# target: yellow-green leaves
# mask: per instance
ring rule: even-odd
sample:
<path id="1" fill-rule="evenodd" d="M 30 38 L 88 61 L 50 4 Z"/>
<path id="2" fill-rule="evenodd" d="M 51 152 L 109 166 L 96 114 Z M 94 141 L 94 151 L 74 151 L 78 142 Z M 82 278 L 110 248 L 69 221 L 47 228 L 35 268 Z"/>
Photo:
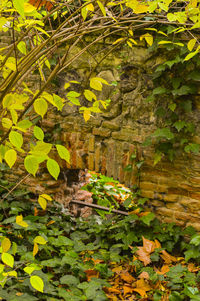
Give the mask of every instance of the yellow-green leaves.
<path id="1" fill-rule="evenodd" d="M 39 165 L 38 161 L 36 157 L 32 155 L 28 155 L 28 157 L 27 155 L 24 161 L 24 164 L 25 168 L 28 172 L 34 176 L 35 176 L 36 173 L 39 167 Z"/>
<path id="2" fill-rule="evenodd" d="M 30 273 L 31 275 L 34 270 L 35 272 L 35 268 L 30 266 L 26 267 L 25 266 L 24 270 L 26 273 L 30 275 Z"/>
<path id="3" fill-rule="evenodd" d="M 84 90 L 84 94 L 85 98 L 89 101 L 90 101 L 94 100 L 92 99 L 97 100 L 96 95 L 91 91 L 87 89 Z"/>
<path id="4" fill-rule="evenodd" d="M 11 131 L 9 135 L 9 140 L 13 146 L 15 146 L 17 148 L 21 148 L 21 147 L 23 143 L 23 139 L 22 134 L 15 131 Z"/>
<path id="5" fill-rule="evenodd" d="M 9 129 L 12 125 L 12 120 L 11 120 L 8 118 L 2 118 L 2 125 L 4 128 Z"/>
<path id="6" fill-rule="evenodd" d="M 6 162 L 10 168 L 13 166 L 16 161 L 17 157 L 17 154 L 15 150 L 13 149 L 8 150 L 5 154 L 5 157 L 4 158 Z"/>
<path id="7" fill-rule="evenodd" d="M 39 203 L 43 210 L 45 210 L 47 205 L 47 201 L 52 201 L 52 199 L 49 195 L 45 194 L 41 194 L 43 195 L 40 195 L 38 199 L 38 203 Z"/>
<path id="8" fill-rule="evenodd" d="M 34 108 L 35 112 L 43 118 L 47 111 L 48 107 L 48 105 L 45 99 L 41 98 L 39 98 L 35 100 L 34 104 Z"/>
<path id="9" fill-rule="evenodd" d="M 18 224 L 20 226 L 25 228 L 29 226 L 28 225 L 24 220 L 23 222 L 23 217 L 24 216 L 20 215 L 16 217 L 16 224 Z"/>
<path id="10" fill-rule="evenodd" d="M 45 210 L 47 206 L 47 202 L 46 199 L 40 196 L 39 195 L 38 202 L 43 210 Z"/>
<path id="11" fill-rule="evenodd" d="M 57 180 L 58 176 L 60 172 L 60 168 L 57 162 L 53 159 L 48 159 L 47 162 L 47 168 L 50 174 Z"/>
<path id="12" fill-rule="evenodd" d="M 34 243 L 40 244 L 43 245 L 44 245 L 48 242 L 41 236 L 36 236 L 34 240 Z"/>
<path id="13" fill-rule="evenodd" d="M 24 17 L 24 0 L 14 0 L 13 1 L 12 0 L 14 7 L 19 14 L 23 17 Z"/>
<path id="14" fill-rule="evenodd" d="M 11 254 L 7 253 L 2 253 L 1 259 L 3 263 L 7 265 L 8 266 L 13 267 L 14 265 L 14 258 Z"/>
<path id="15" fill-rule="evenodd" d="M 107 81 L 99 77 L 94 77 L 90 79 L 90 87 L 94 89 L 94 90 L 101 91 L 102 89 L 102 84 L 104 84 L 109 85 Z"/>
<path id="16" fill-rule="evenodd" d="M 78 98 L 80 95 L 81 94 L 74 91 L 71 91 L 67 93 L 67 97 L 70 102 L 75 105 L 80 106 L 80 102 Z"/>
<path id="17" fill-rule="evenodd" d="M 36 126 L 34 126 L 34 136 L 39 140 L 43 141 L 44 137 L 44 133 L 42 129 L 40 127 Z"/>
<path id="18" fill-rule="evenodd" d="M 187 46 L 189 51 L 192 51 L 196 43 L 196 39 L 192 39 L 188 42 Z"/>
<path id="19" fill-rule="evenodd" d="M 33 288 L 37 290 L 38 291 L 43 293 L 44 287 L 44 283 L 42 279 L 38 276 L 31 276 L 30 278 L 30 282 Z"/>
<path id="20" fill-rule="evenodd" d="M 47 202 L 45 198 L 41 196 L 39 196 L 38 201 L 38 202 L 43 210 L 45 210 L 47 206 Z"/>
<path id="21" fill-rule="evenodd" d="M 70 153 L 64 146 L 60 145 L 56 145 L 56 148 L 59 155 L 61 159 L 63 159 L 68 163 L 70 163 Z"/>
<path id="22" fill-rule="evenodd" d="M 97 5 L 98 4 L 101 11 L 104 16 L 106 16 L 106 11 L 104 5 L 99 1 L 97 1 Z"/>
<path id="23" fill-rule="evenodd" d="M 1 243 L 2 251 L 3 253 L 7 253 L 5 252 L 9 251 L 10 247 L 11 247 L 11 243 L 9 239 L 8 238 L 4 238 Z"/>
<path id="24" fill-rule="evenodd" d="M 153 42 L 153 36 L 151 34 L 147 33 L 145 34 L 141 36 L 140 35 L 140 40 L 141 40 L 145 39 L 148 45 L 151 46 L 152 46 Z"/>
<path id="25" fill-rule="evenodd" d="M 26 43 L 24 41 L 20 41 L 17 45 L 18 50 L 23 54 L 26 55 L 27 51 L 26 50 Z"/>

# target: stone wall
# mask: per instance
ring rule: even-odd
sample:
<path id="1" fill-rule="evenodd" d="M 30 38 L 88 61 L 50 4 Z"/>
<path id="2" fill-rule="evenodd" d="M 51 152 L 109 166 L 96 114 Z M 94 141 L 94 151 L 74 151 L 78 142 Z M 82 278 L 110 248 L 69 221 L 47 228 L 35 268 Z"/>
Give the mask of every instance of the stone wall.
<path id="1" fill-rule="evenodd" d="M 88 169 L 111 176 L 130 187 L 136 185 L 140 187 L 142 196 L 149 198 L 149 205 L 156 213 L 158 217 L 167 222 L 175 222 L 183 226 L 193 225 L 200 230 L 200 155 L 179 155 L 172 163 L 165 159 L 154 167 L 153 161 L 154 151 L 153 147 L 144 148 L 141 143 L 156 129 L 156 120 L 154 116 L 155 105 L 145 103 L 145 98 L 153 88 L 151 77 L 153 68 L 163 59 L 150 53 L 142 44 L 132 49 L 126 47 L 120 48 L 113 54 L 108 56 L 101 66 L 96 68 L 94 75 L 102 77 L 112 84 L 104 87 L 102 92 L 98 94 L 99 99 L 112 99 L 108 109 L 97 115 L 93 115 L 86 124 L 77 107 L 66 104 L 61 114 L 53 109 L 48 111 L 46 118 L 41 122 L 41 126 L 47 134 L 46 141 L 62 141 L 63 145 L 67 146 L 71 153 L 71 166 L 61 162 L 63 169 Z M 74 63 L 71 68 L 58 76 L 55 82 L 49 89 L 63 96 L 65 92 L 63 88 L 65 82 L 69 80 L 76 80 L 83 81 L 95 63 L 89 54 L 84 54 L 78 62 Z M 43 169 L 38 173 L 39 177 L 35 179 L 31 178 L 26 179 L 26 183 L 31 186 L 34 192 L 39 193 L 46 191 L 55 194 L 55 198 L 60 201 L 65 201 L 65 183 L 61 177 L 57 183 Z M 101 50 L 106 46 L 102 42 L 93 52 L 99 52 L 100 60 L 102 55 Z M 23 173 L 22 162 L 18 162 L 18 168 L 16 172 L 20 178 Z M 132 171 L 123 170 L 128 165 L 132 165 Z M 194 114 L 198 121 L 198 106 Z M 136 163 L 143 163 L 139 171 Z M 74 84 L 74 89 L 79 91 L 79 85 Z M 131 159 L 132 153 L 136 154 L 136 158 Z M 13 175 L 14 180 L 17 175 Z M 73 51 L 78 51 L 78 48 Z"/>

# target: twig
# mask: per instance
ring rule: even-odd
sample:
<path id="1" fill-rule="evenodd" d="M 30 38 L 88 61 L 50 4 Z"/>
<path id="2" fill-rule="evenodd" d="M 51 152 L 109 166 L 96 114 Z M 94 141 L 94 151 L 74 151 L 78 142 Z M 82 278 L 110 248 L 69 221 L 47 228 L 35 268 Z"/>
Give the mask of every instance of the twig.
<path id="1" fill-rule="evenodd" d="M 71 200 L 70 203 L 73 203 L 78 204 L 82 206 L 85 206 L 101 210 L 113 213 L 115 213 L 128 216 L 130 214 L 127 212 L 123 211 L 114 209 L 110 209 L 110 208 L 98 205 L 85 202 L 76 200 Z"/>
<path id="2" fill-rule="evenodd" d="M 8 191 L 8 192 L 0 201 L 1 202 L 2 202 L 16 189 L 24 180 L 30 176 L 30 174 L 28 174 L 20 180 L 12 189 Z"/>

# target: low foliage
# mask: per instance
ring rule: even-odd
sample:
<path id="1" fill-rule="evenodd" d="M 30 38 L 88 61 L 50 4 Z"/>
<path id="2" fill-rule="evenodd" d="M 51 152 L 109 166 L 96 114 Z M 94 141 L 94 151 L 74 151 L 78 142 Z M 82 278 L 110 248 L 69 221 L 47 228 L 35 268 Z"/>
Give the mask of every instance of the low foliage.
<path id="1" fill-rule="evenodd" d="M 42 210 L 38 202 L 31 200 L 33 196 L 25 191 L 19 190 L 12 193 L 4 203 L 4 207 L 0 213 L 1 251 L 0 294 L 2 300 L 10 301 L 21 300 L 65 300 L 69 301 L 88 300 L 139 300 L 185 300 L 199 300 L 198 282 L 200 277 L 199 267 L 194 263 L 200 260 L 200 237 L 193 228 L 188 228 L 183 231 L 173 224 L 162 224 L 149 212 L 143 210 L 143 204 L 138 205 L 135 197 L 129 216 L 125 217 L 109 215 L 103 218 L 97 215 L 92 216 L 86 220 L 81 218 L 74 218 L 58 204 L 49 203 L 46 211 Z M 115 181 L 111 182 L 111 178 L 100 177 L 100 182 L 96 179 L 96 187 L 101 186 L 101 198 L 108 197 L 108 190 L 103 191 L 102 184 L 109 180 L 112 187 L 116 185 Z M 16 223 L 16 216 L 23 216 L 22 220 L 27 226 Z M 190 244 L 186 244 L 183 239 L 185 235 L 192 237 Z M 2 195 L 7 193 L 2 189 Z M 138 198 L 142 204 L 142 198 Z"/>

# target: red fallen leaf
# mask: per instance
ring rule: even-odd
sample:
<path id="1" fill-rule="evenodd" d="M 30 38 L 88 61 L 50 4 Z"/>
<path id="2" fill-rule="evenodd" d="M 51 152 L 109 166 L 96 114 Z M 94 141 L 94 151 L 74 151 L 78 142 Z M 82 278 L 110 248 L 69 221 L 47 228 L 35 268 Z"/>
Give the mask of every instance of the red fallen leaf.
<path id="1" fill-rule="evenodd" d="M 98 278 L 99 276 L 99 272 L 91 269 L 83 271 L 86 273 L 87 279 L 89 282 L 91 279 L 92 278 Z"/>
<path id="2" fill-rule="evenodd" d="M 138 254 L 138 259 L 143 262 L 145 266 L 149 264 L 150 262 L 151 264 L 150 253 L 147 253 L 144 249 L 143 247 L 138 247 L 139 250 L 136 251 L 137 256 Z"/>
<path id="3" fill-rule="evenodd" d="M 53 2 L 55 1 L 50 0 L 52 1 L 46 0 L 29 0 L 29 3 L 38 9 L 43 6 L 45 6 L 45 7 L 49 12 L 53 7 Z"/>
<path id="4" fill-rule="evenodd" d="M 146 272 L 142 272 L 138 277 L 138 278 L 143 279 L 147 279 L 148 281 L 149 277 L 149 274 Z"/>
<path id="5" fill-rule="evenodd" d="M 160 255 L 167 265 L 168 264 L 169 264 L 173 262 L 177 262 L 177 261 L 176 257 L 173 256 L 168 253 L 166 252 L 168 251 L 163 250 L 161 251 L 162 255 Z"/>
<path id="6" fill-rule="evenodd" d="M 142 235 L 143 243 L 143 248 L 147 253 L 151 253 L 154 252 L 155 248 L 155 244 L 154 242 L 147 239 L 145 239 Z"/>
<path id="7" fill-rule="evenodd" d="M 121 279 L 125 281 L 125 282 L 132 283 L 134 280 L 135 282 L 135 279 L 132 275 L 127 272 L 124 272 L 124 271 L 120 273 Z"/>

